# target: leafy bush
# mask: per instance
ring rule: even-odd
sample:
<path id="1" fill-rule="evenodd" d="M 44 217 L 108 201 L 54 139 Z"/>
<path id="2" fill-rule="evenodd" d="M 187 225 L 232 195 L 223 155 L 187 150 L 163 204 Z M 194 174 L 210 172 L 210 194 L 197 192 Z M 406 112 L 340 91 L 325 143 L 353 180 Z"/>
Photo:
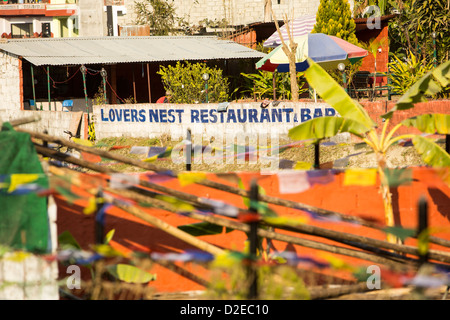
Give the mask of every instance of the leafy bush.
<path id="1" fill-rule="evenodd" d="M 175 9 L 173 0 L 170 2 L 166 0 L 145 0 L 141 1 L 135 1 L 135 12 L 137 17 L 135 22 L 139 25 L 149 25 L 151 30 L 151 34 L 157 36 L 162 36 L 167 35 L 174 31 L 175 19 Z"/>
<path id="2" fill-rule="evenodd" d="M 205 63 L 197 63 L 193 64 L 188 62 L 181 63 L 179 60 L 175 66 L 161 66 L 157 73 L 161 75 L 164 89 L 171 92 L 171 103 L 200 103 L 206 101 L 206 90 L 205 82 L 202 78 L 202 74 L 209 73 L 209 79 L 207 83 L 208 87 L 207 93 L 208 95 L 208 102 L 223 102 L 228 100 L 228 90 L 229 86 L 228 79 L 222 75 L 222 70 L 208 67 Z"/>
<path id="3" fill-rule="evenodd" d="M 433 61 L 428 62 L 419 60 L 412 52 L 409 52 L 408 57 L 406 61 L 402 61 L 398 56 L 394 55 L 393 56 L 394 61 L 388 64 L 389 68 L 389 78 L 391 87 L 393 92 L 399 94 L 403 94 L 415 83 L 429 71 L 433 68 Z"/>
<path id="4" fill-rule="evenodd" d="M 258 73 L 254 73 L 250 74 L 242 73 L 241 74 L 246 80 L 243 85 L 241 92 L 245 94 L 246 93 L 253 95 L 256 95 L 257 99 L 273 98 L 273 73 L 265 71 L 258 71 Z M 276 88 L 276 92 L 277 96 L 283 99 L 291 99 L 292 95 L 291 93 L 290 80 L 289 73 L 275 73 Z M 305 82 L 302 73 L 297 73 L 297 80 L 299 84 L 299 95 L 307 91 L 309 89 L 304 87 Z"/>

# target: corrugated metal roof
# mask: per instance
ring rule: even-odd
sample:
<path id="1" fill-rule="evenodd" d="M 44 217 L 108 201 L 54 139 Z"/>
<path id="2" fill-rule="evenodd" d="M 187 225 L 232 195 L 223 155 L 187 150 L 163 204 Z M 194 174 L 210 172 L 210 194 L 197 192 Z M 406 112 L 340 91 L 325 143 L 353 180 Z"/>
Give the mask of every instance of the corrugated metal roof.
<path id="1" fill-rule="evenodd" d="M 22 57 L 35 65 L 70 65 L 93 64 L 107 64 L 141 62 L 153 62 L 195 60 L 210 60 L 256 58 L 263 58 L 265 54 L 249 48 L 229 40 L 223 40 L 210 36 L 150 36 L 148 37 L 92 37 L 58 38 L 9 39 L 6 43 L 0 41 L 0 49 Z"/>

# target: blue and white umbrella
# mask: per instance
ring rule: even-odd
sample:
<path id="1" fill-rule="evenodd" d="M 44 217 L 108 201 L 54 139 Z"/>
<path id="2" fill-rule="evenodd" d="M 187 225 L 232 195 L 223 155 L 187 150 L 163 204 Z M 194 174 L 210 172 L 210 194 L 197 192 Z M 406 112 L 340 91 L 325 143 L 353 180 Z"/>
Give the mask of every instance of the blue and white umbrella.
<path id="1" fill-rule="evenodd" d="M 296 68 L 297 72 L 304 72 L 309 66 L 306 58 L 310 58 L 324 68 L 329 69 L 337 68 L 339 63 L 349 64 L 353 64 L 368 55 L 368 51 L 337 37 L 319 33 L 312 34 L 310 33 L 305 35 L 293 38 L 297 45 L 297 51 L 295 52 L 296 64 Z M 256 68 L 261 70 L 273 72 L 275 71 L 282 72 L 289 72 L 289 60 L 282 48 L 281 44 L 256 63 Z M 286 41 L 287 45 L 290 42 Z"/>

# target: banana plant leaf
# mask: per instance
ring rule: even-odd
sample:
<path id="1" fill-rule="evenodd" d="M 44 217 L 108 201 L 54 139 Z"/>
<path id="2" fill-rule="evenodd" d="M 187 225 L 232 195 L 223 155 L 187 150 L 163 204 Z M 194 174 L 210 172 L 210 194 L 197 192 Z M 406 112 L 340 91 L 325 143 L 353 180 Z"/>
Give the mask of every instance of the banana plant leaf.
<path id="1" fill-rule="evenodd" d="M 421 136 L 414 136 L 412 139 L 414 146 L 417 151 L 421 156 L 424 162 L 429 165 L 435 167 L 450 167 L 450 156 L 447 152 L 434 142 L 432 140 L 425 138 Z"/>
<path id="2" fill-rule="evenodd" d="M 387 227 L 381 230 L 387 233 L 389 233 L 395 236 L 404 241 L 405 240 L 410 237 L 412 237 L 416 235 L 417 231 L 413 229 L 409 229 L 400 227 Z"/>
<path id="3" fill-rule="evenodd" d="M 415 103 L 426 101 L 426 96 L 431 96 L 436 94 L 441 91 L 444 87 L 448 86 L 450 82 L 450 61 L 447 61 L 426 74 L 413 85 L 398 101 L 395 107 L 382 116 L 381 118 L 390 119 L 395 111 L 413 108 Z"/>
<path id="4" fill-rule="evenodd" d="M 405 126 L 414 127 L 421 131 L 421 132 L 433 134 L 450 134 L 450 114 L 426 114 L 410 118 L 403 121 L 402 122 Z"/>
<path id="5" fill-rule="evenodd" d="M 369 130 L 366 126 L 354 120 L 340 117 L 319 117 L 305 122 L 289 130 L 288 134 L 291 139 L 298 140 L 302 140 L 313 139 L 318 140 L 331 137 L 343 132 L 348 132 L 360 137 Z"/>
<path id="6" fill-rule="evenodd" d="M 81 246 L 79 244 L 73 236 L 69 231 L 63 231 L 58 237 L 59 248 L 66 248 L 77 249 L 81 250 Z"/>
<path id="7" fill-rule="evenodd" d="M 368 131 L 375 126 L 375 124 L 368 114 L 360 104 L 351 98 L 339 84 L 321 67 L 316 63 L 310 59 L 308 59 L 309 67 L 304 74 L 310 86 L 313 87 L 323 100 L 335 109 L 342 117 L 353 120 L 360 123 L 366 127 Z"/>
<path id="8" fill-rule="evenodd" d="M 107 266 L 107 271 L 117 279 L 130 283 L 147 283 L 151 281 L 156 279 L 156 276 L 134 266 L 125 264 L 119 264 L 115 265 Z"/>

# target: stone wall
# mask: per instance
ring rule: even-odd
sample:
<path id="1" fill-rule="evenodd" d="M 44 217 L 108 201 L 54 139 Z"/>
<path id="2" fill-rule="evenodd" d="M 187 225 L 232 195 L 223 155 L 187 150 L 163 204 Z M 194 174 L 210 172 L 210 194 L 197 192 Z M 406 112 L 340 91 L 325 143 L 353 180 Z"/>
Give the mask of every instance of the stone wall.
<path id="1" fill-rule="evenodd" d="M 4 109 L 21 110 L 21 86 L 22 88 L 20 66 L 21 62 L 18 56 L 2 51 L 0 51 L 0 98 L 1 96 L 0 105 L 0 109 Z"/>
<path id="2" fill-rule="evenodd" d="M 102 36 L 106 35 L 106 26 L 105 13 L 103 7 L 103 0 L 78 0 L 79 10 L 79 37 L 90 36 Z"/>
<path id="3" fill-rule="evenodd" d="M 264 0 L 199 0 L 195 1 L 189 0 L 176 0 L 174 2 L 177 17 L 183 18 L 191 24 L 198 25 L 200 21 L 207 19 L 211 21 L 220 21 L 224 19 L 231 25 L 242 25 L 264 21 Z M 273 9 L 278 19 L 283 19 L 284 13 L 290 16 L 293 12 L 295 18 L 304 15 L 311 15 L 315 14 L 321 0 L 273 0 Z M 125 0 L 125 6 L 127 9 L 127 14 L 118 18 L 119 25 L 131 25 L 135 23 L 136 17 L 134 10 L 134 0 Z"/>

